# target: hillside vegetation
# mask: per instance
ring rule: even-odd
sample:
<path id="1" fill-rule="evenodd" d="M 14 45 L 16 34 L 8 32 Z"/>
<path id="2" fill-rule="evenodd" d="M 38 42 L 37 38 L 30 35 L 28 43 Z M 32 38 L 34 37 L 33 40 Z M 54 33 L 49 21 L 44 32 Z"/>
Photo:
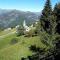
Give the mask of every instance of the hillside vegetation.
<path id="1" fill-rule="evenodd" d="M 42 48 L 47 46 L 45 45 L 40 41 L 40 37 L 38 36 L 32 37 L 28 38 L 30 37 L 25 37 L 23 36 L 17 37 L 15 33 L 12 34 L 9 34 L 6 36 L 2 38 L 0 38 L 0 60 L 21 60 L 22 56 L 23 57 L 27 58 L 26 57 L 33 54 L 32 51 L 29 50 L 29 48 L 31 45 L 35 45 L 35 43 L 37 47 L 38 46 Z M 10 43 L 13 38 L 16 38 L 18 41 L 18 43 L 14 44 L 11 45 Z M 3 36 L 3 34 L 2 33 L 4 32 L 1 33 L 2 35 L 0 36 Z M 8 32 L 11 33 L 13 32 Z M 5 33 L 7 33 L 6 31 Z"/>
<path id="2" fill-rule="evenodd" d="M 32 26 L 27 26 L 25 23 L 24 26 L 20 25 L 19 25 L 15 28 L 13 28 L 10 30 L 7 29 L 7 31 L 1 31 L 0 34 L 0 60 L 58 60 L 57 57 L 60 59 L 59 55 L 60 57 L 60 3 L 57 3 L 54 8 L 53 10 L 50 2 L 50 0 L 46 0 L 45 6 L 44 7 L 42 11 L 42 13 L 39 20 L 38 19 L 37 23 L 33 23 Z M 30 19 L 29 13 L 26 15 L 28 15 L 27 18 Z M 33 16 L 35 17 L 34 13 Z M 25 16 L 24 14 L 23 16 Z M 16 14 L 16 11 L 15 12 Z"/>
<path id="3" fill-rule="evenodd" d="M 3 29 L 11 27 L 13 28 L 14 27 L 17 25 L 22 25 L 24 20 L 26 20 L 26 21 L 28 25 L 33 23 L 34 22 L 38 19 L 39 14 L 32 12 L 28 12 L 27 10 L 27 12 L 16 10 L 2 10 L 4 9 L 0 10 L 1 14 L 0 12 L 0 29 Z"/>

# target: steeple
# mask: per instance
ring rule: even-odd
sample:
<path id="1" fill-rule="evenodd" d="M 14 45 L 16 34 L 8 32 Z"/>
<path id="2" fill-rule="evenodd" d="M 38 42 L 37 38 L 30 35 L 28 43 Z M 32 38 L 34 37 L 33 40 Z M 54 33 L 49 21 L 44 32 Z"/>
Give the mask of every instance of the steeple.
<path id="1" fill-rule="evenodd" d="M 26 32 L 27 30 L 29 33 L 30 29 L 26 24 L 25 20 L 24 19 L 23 26 Z"/>
<path id="2" fill-rule="evenodd" d="M 25 21 L 24 19 L 23 26 L 23 27 L 27 26 Z"/>

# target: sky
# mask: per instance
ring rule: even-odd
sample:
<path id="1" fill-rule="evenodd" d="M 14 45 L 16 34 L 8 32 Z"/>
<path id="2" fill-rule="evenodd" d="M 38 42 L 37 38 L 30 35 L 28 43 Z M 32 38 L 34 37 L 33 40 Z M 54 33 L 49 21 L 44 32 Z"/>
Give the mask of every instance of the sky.
<path id="1" fill-rule="evenodd" d="M 47 0 L 0 0 L 0 9 L 13 9 L 25 11 L 38 12 L 40 12 L 43 8 L 46 1 Z M 51 0 L 52 7 L 54 7 L 55 4 L 59 2 L 60 2 L 60 0 Z"/>

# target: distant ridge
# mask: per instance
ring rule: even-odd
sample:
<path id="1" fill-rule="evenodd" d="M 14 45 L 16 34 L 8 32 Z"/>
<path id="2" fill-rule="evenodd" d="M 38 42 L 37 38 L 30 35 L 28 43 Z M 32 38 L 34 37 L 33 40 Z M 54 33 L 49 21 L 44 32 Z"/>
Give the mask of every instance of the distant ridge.
<path id="1" fill-rule="evenodd" d="M 41 15 L 37 12 L 33 12 L 27 11 L 26 12 L 14 9 L 15 10 L 12 10 L 0 9 L 0 28 L 4 27 L 2 28 L 14 27 L 19 24 L 22 25 L 23 21 L 26 20 L 27 24 L 30 24 L 36 21 L 37 19 L 38 21 L 38 16 Z"/>

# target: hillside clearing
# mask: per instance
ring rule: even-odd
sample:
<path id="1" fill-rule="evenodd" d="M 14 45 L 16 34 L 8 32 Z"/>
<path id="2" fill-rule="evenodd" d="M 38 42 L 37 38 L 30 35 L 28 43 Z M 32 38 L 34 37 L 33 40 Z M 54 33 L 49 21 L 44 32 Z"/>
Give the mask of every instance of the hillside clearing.
<path id="1" fill-rule="evenodd" d="M 29 46 L 36 44 L 37 46 L 42 47 L 40 48 L 47 47 L 40 41 L 40 37 L 37 36 L 33 37 L 28 37 L 30 38 L 22 36 L 18 37 L 16 37 L 15 33 L 13 34 L 11 34 L 5 37 L 0 40 L 0 60 L 20 60 L 22 56 L 23 57 L 26 57 L 33 54 L 32 51 L 29 50 Z M 12 38 L 17 38 L 18 39 L 18 43 L 17 43 L 13 45 L 10 44 Z"/>

